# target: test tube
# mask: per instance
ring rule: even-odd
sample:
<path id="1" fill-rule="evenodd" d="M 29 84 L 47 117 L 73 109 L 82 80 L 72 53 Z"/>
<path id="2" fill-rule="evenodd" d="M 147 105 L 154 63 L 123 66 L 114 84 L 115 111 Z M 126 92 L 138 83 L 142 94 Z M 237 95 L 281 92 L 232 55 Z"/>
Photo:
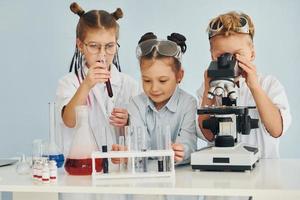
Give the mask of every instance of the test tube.
<path id="1" fill-rule="evenodd" d="M 156 136 L 157 150 L 161 150 L 164 149 L 163 141 L 161 141 L 165 138 L 162 137 L 162 125 L 161 127 L 159 124 L 158 129 Z M 158 158 L 158 172 L 162 172 L 164 171 L 164 167 L 163 158 L 164 157 L 160 156 Z"/>
<path id="2" fill-rule="evenodd" d="M 108 173 L 108 158 L 103 158 L 102 164 L 103 166 L 103 173 Z M 107 145 L 103 145 L 102 148 L 102 152 L 107 152 Z"/>
<path id="3" fill-rule="evenodd" d="M 140 136 L 141 140 L 140 145 L 141 143 L 141 151 L 146 152 L 147 150 L 147 130 L 145 126 L 141 126 L 143 127 L 140 127 L 140 134 L 141 134 Z M 148 170 L 148 157 L 142 157 L 142 166 L 143 172 L 147 172 Z"/>
<path id="4" fill-rule="evenodd" d="M 105 82 L 106 86 L 108 95 L 110 98 L 113 97 L 113 93 L 110 81 L 110 79 L 109 79 Z M 105 59 L 102 59 L 99 61 L 106 65 L 107 63 Z"/>
<path id="5" fill-rule="evenodd" d="M 164 129 L 165 131 L 164 130 L 165 142 L 165 150 L 170 150 L 171 148 L 172 143 L 171 140 L 171 130 L 170 125 L 166 125 Z M 170 156 L 166 156 L 165 159 L 165 170 L 167 171 L 171 171 L 171 160 Z"/>
<path id="6" fill-rule="evenodd" d="M 128 126 L 126 127 L 125 128 L 125 141 L 128 151 L 132 151 L 133 150 L 132 145 L 133 147 L 132 134 L 132 127 Z M 128 158 L 127 164 L 127 168 L 128 172 L 130 169 L 132 173 L 135 173 L 134 162 L 135 159 L 133 158 Z"/>
<path id="7" fill-rule="evenodd" d="M 102 146 L 102 152 L 106 152 L 108 151 L 107 148 L 107 131 L 108 127 L 103 127 L 104 132 L 103 130 L 102 134 L 104 134 L 105 138 L 104 144 Z M 104 173 L 108 173 L 109 169 L 108 158 L 103 158 L 102 162 L 103 172 Z"/>
<path id="8" fill-rule="evenodd" d="M 140 127 L 133 127 L 133 147 L 135 151 L 139 151 L 141 150 L 140 145 L 140 140 L 141 132 L 140 134 L 141 130 Z M 139 157 L 135 157 L 134 160 L 134 165 L 135 171 L 139 172 L 143 171 L 141 169 L 142 160 L 143 159 Z"/>
<path id="9" fill-rule="evenodd" d="M 120 172 L 124 172 L 126 169 L 126 165 L 125 158 L 120 158 L 119 170 Z M 125 152 L 125 137 L 124 135 L 120 135 L 119 138 L 119 145 L 123 147 Z"/>
<path id="10" fill-rule="evenodd" d="M 113 97 L 113 93 L 110 81 L 110 79 L 109 79 L 105 82 L 107 89 L 108 95 L 110 98 Z"/>

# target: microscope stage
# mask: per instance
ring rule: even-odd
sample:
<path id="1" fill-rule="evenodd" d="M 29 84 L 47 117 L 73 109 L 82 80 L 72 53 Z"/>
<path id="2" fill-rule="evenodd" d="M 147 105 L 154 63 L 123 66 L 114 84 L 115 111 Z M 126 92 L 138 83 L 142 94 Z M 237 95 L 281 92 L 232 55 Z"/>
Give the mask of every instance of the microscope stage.
<path id="1" fill-rule="evenodd" d="M 191 154 L 191 163 L 192 169 L 210 171 L 242 171 L 251 170 L 254 168 L 260 157 L 260 153 L 258 148 L 249 146 L 245 144 L 240 143 L 232 147 L 218 147 L 212 146 L 203 148 L 198 151 Z"/>

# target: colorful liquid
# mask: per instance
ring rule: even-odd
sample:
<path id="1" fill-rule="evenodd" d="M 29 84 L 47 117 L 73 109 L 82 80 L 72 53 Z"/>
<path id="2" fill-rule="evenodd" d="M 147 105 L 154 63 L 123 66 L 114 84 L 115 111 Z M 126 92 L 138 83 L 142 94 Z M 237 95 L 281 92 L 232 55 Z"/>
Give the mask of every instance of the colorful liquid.
<path id="1" fill-rule="evenodd" d="M 59 168 L 63 166 L 64 160 L 64 155 L 62 154 L 58 154 L 56 155 L 49 155 L 49 160 L 55 160 L 56 162 L 57 167 Z"/>
<path id="2" fill-rule="evenodd" d="M 73 159 L 67 158 L 64 166 L 69 175 L 91 175 L 92 173 L 92 160 L 91 158 L 83 159 Z M 96 166 L 96 172 L 101 172 L 102 170 L 102 159 L 98 158 L 96 160 L 95 158 Z"/>

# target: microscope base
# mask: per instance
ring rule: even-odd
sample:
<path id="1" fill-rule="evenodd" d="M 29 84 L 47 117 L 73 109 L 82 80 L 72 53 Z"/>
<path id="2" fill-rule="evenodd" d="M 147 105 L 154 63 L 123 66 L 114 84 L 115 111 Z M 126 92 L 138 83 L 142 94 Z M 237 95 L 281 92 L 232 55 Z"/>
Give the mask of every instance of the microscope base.
<path id="1" fill-rule="evenodd" d="M 191 154 L 191 163 L 192 169 L 198 170 L 209 171 L 242 171 L 251 170 L 254 168 L 260 157 L 260 153 L 258 148 L 249 146 L 245 144 L 240 143 L 233 147 L 218 147 L 212 146 L 203 148 L 198 151 Z"/>

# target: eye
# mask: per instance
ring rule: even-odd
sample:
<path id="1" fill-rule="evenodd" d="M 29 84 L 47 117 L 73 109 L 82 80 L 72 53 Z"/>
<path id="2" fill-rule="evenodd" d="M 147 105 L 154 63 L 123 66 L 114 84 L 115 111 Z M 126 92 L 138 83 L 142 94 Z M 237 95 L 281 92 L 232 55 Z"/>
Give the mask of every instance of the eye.
<path id="1" fill-rule="evenodd" d="M 108 43 L 110 44 L 106 44 L 105 47 L 109 49 L 116 47 L 115 46 L 115 44 L 113 43 Z"/>
<path id="2" fill-rule="evenodd" d="M 143 82 L 148 83 L 152 82 L 151 81 L 147 79 L 143 79 Z"/>
<path id="3" fill-rule="evenodd" d="M 165 79 L 159 80 L 161 83 L 165 83 L 169 80 Z"/>
<path id="4" fill-rule="evenodd" d="M 87 45 L 91 48 L 96 48 L 94 49 L 98 48 L 98 45 L 94 43 L 92 43 Z"/>

